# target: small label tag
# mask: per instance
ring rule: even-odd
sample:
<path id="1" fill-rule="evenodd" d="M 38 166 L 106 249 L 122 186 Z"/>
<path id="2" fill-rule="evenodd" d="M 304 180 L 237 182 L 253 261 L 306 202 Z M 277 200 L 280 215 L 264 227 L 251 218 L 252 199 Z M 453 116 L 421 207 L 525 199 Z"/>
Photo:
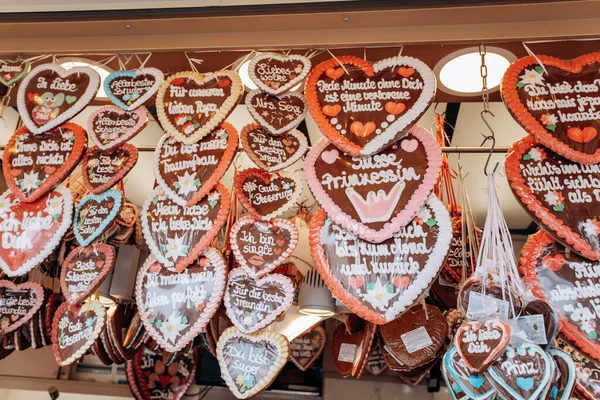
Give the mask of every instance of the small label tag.
<path id="1" fill-rule="evenodd" d="M 495 315 L 499 315 L 508 318 L 510 305 L 509 302 L 501 299 L 475 292 L 469 292 L 469 304 L 467 312 L 467 318 L 475 318 L 482 315 L 490 316 Z"/>
<path id="2" fill-rule="evenodd" d="M 354 363 L 357 349 L 357 346 L 353 344 L 346 343 L 342 343 L 340 349 L 339 355 L 338 356 L 338 360 L 343 362 Z"/>
<path id="3" fill-rule="evenodd" d="M 530 315 L 518 317 L 517 324 L 519 330 L 524 332 L 528 339 L 532 342 L 538 345 L 547 345 L 548 343 L 547 339 L 544 319 L 543 315 L 539 314 L 533 314 L 535 315 Z"/>
<path id="4" fill-rule="evenodd" d="M 413 330 L 400 336 L 406 348 L 408 353 L 411 354 L 427 347 L 433 345 L 433 343 L 425 327 L 420 327 Z"/>

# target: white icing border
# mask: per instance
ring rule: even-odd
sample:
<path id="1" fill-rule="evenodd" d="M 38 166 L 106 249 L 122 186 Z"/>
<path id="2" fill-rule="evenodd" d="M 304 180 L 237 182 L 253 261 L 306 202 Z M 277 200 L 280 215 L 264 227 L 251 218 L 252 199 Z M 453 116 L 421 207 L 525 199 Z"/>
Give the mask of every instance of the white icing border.
<path id="1" fill-rule="evenodd" d="M 103 84 L 105 91 L 111 102 L 118 107 L 126 111 L 132 111 L 141 106 L 154 95 L 162 84 L 164 80 L 164 75 L 162 71 L 153 67 L 147 67 L 131 70 L 127 70 L 115 71 L 108 75 Z M 123 72 L 133 72 L 137 75 L 133 79 L 140 75 L 150 75 L 154 77 L 156 81 L 148 90 L 144 95 L 139 98 L 128 107 L 122 107 L 123 103 L 114 95 L 110 89 L 110 83 L 117 78 L 124 77 Z M 115 99 L 119 100 L 119 105 L 115 100 Z M 114 99 L 110 97 L 111 95 Z"/>
<path id="2" fill-rule="evenodd" d="M 256 96 L 263 93 L 265 93 L 258 89 L 252 91 L 245 96 L 245 104 L 248 111 L 255 120 L 267 131 L 271 134 L 277 136 L 296 128 L 305 118 L 308 109 L 305 97 L 301 94 L 296 92 L 289 92 L 276 96 L 279 99 L 286 97 L 295 97 L 301 100 L 304 106 L 304 111 L 302 114 L 280 129 L 276 129 L 269 124 L 251 105 L 252 99 Z"/>
<path id="3" fill-rule="evenodd" d="M 256 166 L 268 172 L 276 172 L 291 166 L 302 158 L 308 149 L 308 142 L 306 136 L 300 131 L 294 128 L 285 133 L 296 138 L 299 142 L 299 147 L 296 153 L 283 163 L 272 166 L 273 167 L 263 168 L 264 163 L 258 164 L 254 157 L 258 158 L 255 152 L 245 146 L 250 146 L 246 139 L 242 139 L 242 133 L 240 133 L 240 142 L 243 148 L 250 159 Z M 267 135 L 271 135 L 265 129 L 264 134 Z M 250 134 L 249 131 L 246 136 Z"/>
<path id="4" fill-rule="evenodd" d="M 311 66 L 311 62 L 309 58 L 304 56 L 294 54 L 284 55 L 276 53 L 263 53 L 259 54 L 251 60 L 248 66 L 248 74 L 253 83 L 257 85 L 260 90 L 273 95 L 278 95 L 290 91 L 295 86 L 303 81 L 310 71 Z M 303 65 L 303 70 L 298 76 L 276 90 L 263 83 L 263 81 L 258 78 L 254 72 L 256 64 L 261 60 L 270 58 L 280 61 L 299 60 Z"/>

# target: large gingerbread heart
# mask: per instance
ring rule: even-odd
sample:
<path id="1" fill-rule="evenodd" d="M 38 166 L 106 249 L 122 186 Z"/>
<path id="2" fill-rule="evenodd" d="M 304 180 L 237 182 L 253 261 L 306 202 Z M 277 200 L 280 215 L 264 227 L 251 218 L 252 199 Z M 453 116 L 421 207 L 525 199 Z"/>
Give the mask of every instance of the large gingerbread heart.
<path id="1" fill-rule="evenodd" d="M 450 218 L 445 206 L 432 194 L 414 219 L 391 238 L 376 244 L 363 240 L 335 224 L 321 209 L 311 219 L 310 242 L 312 256 L 318 271 L 333 294 L 350 309 L 364 319 L 381 325 L 393 320 L 418 300 L 430 287 L 439 272 L 449 247 L 452 234 Z"/>
<path id="2" fill-rule="evenodd" d="M 407 225 L 422 207 L 437 182 L 442 164 L 441 149 L 430 133 L 422 128 L 414 126 L 405 138 L 374 156 L 362 157 L 353 157 L 341 152 L 326 138 L 322 138 L 308 153 L 304 164 L 306 181 L 314 197 L 332 221 L 363 239 L 378 243 L 390 238 L 403 227 Z"/>
<path id="3" fill-rule="evenodd" d="M 136 299 L 138 310 L 147 331 L 163 350 L 173 352 L 179 351 L 188 345 L 206 326 L 216 311 L 221 301 L 226 281 L 226 267 L 224 258 L 216 249 L 209 247 L 202 254 L 199 259 L 180 273 L 170 271 L 163 267 L 150 255 L 138 273 L 136 288 Z"/>
<path id="4" fill-rule="evenodd" d="M 27 60 L 16 59 L 18 60 L 0 60 L 0 83 L 8 87 L 12 86 L 14 84 L 19 81 L 29 72 L 30 68 L 30 62 Z"/>
<path id="5" fill-rule="evenodd" d="M 224 70 L 212 73 L 180 72 L 172 75 L 164 81 L 157 93 L 156 104 L 158 118 L 164 130 L 178 140 L 186 144 L 192 144 L 203 138 L 215 129 L 232 111 L 244 90 L 239 76 L 235 71 Z"/>
<path id="6" fill-rule="evenodd" d="M 187 266 L 192 264 L 213 241 L 226 221 L 229 213 L 230 205 L 230 194 L 222 183 L 218 183 L 212 191 L 195 205 L 188 207 L 180 206 L 164 194 L 160 188 L 155 189 L 144 204 L 141 220 L 144 237 L 152 254 L 164 267 L 181 273 Z"/>
<path id="7" fill-rule="evenodd" d="M 9 140 L 4 151 L 2 165 L 5 179 L 12 192 L 25 202 L 35 201 L 65 179 L 75 167 L 85 152 L 87 137 L 83 127 L 75 123 L 68 122 L 61 126 L 43 134 L 33 135 L 25 125 L 14 132 Z"/>
<path id="8" fill-rule="evenodd" d="M 114 71 L 106 77 L 103 84 L 106 95 L 113 103 L 124 110 L 131 111 L 136 109 L 141 106 L 155 94 L 162 83 L 164 79 L 163 72 L 156 68 L 142 68 L 134 70 L 130 70 Z"/>
<path id="9" fill-rule="evenodd" d="M 61 238 L 70 226 L 72 221 L 73 202 L 70 190 L 63 188 L 56 188 L 47 195 L 31 203 L 23 203 L 9 190 L 0 196 L 0 234 L 1 238 L 0 255 L 0 267 L 5 274 L 10 277 L 23 275 L 44 261 L 60 243 Z"/>
<path id="10" fill-rule="evenodd" d="M 238 331 L 234 326 L 225 330 L 218 340 L 217 347 L 217 356 L 222 376 L 232 393 L 239 399 L 249 398 L 259 393 L 270 385 L 277 376 L 288 360 L 289 344 L 285 336 L 275 332 L 266 330 L 252 335 L 247 335 Z"/>
<path id="11" fill-rule="evenodd" d="M 28 282 L 17 284 L 7 280 L 0 280 L 0 328 L 3 334 L 7 334 L 16 330 L 31 320 L 44 303 L 44 290 L 40 284 L 33 282 Z"/>
<path id="12" fill-rule="evenodd" d="M 102 150 L 95 146 L 88 150 L 82 161 L 82 172 L 84 185 L 92 194 L 100 194 L 109 189 L 122 180 L 136 164 L 138 159 L 138 153 L 137 149 L 134 145 L 126 144 L 122 144 L 121 146 L 111 151 Z"/>
<path id="13" fill-rule="evenodd" d="M 503 352 L 508 344 L 510 337 L 510 329 L 507 323 L 500 319 L 487 319 L 484 323 L 477 321 L 463 323 L 458 329 L 454 338 L 454 344 L 460 356 L 468 368 L 473 371 L 480 374 L 484 372 L 492 362 L 494 362 Z"/>
<path id="14" fill-rule="evenodd" d="M 342 56 L 322 62 L 313 69 L 307 79 L 305 93 L 310 113 L 322 132 L 341 150 L 353 156 L 361 156 L 372 155 L 391 145 L 406 134 L 425 112 L 434 99 L 436 88 L 436 79 L 430 68 L 421 61 L 411 57 L 401 56 L 384 59 L 372 65 L 360 58 L 352 56 Z"/>
<path id="15" fill-rule="evenodd" d="M 595 105 L 600 99 L 598 84 L 600 77 L 600 53 L 592 53 L 580 56 L 570 61 L 566 61 L 544 55 L 528 56 L 515 61 L 505 72 L 502 82 L 502 95 L 508 110 L 522 127 L 544 146 L 572 161 L 587 164 L 600 163 L 600 120 Z"/>
<path id="16" fill-rule="evenodd" d="M 20 84 L 17 96 L 17 105 L 19 113 L 29 131 L 35 134 L 42 133 L 60 125 L 79 114 L 93 99 L 99 88 L 100 78 L 97 72 L 91 67 L 77 67 L 66 70 L 57 64 L 39 64 L 28 73 Z"/>
<path id="17" fill-rule="evenodd" d="M 332 336 L 332 348 L 334 361 L 338 371 L 343 377 L 347 377 L 351 376 L 356 379 L 359 379 L 365 367 L 377 330 L 377 325 L 369 322 L 364 322 L 363 326 L 359 329 L 351 333 L 347 331 L 345 324 L 339 324 L 335 329 Z"/>
<path id="18" fill-rule="evenodd" d="M 164 135 L 157 146 L 154 157 L 154 173 L 158 184 L 173 201 L 182 206 L 195 204 L 214 188 L 227 171 L 236 154 L 238 147 L 238 135 L 236 129 L 229 123 L 223 122 L 213 131 L 199 142 L 191 144 L 185 144 L 176 140 L 168 135 Z"/>
<path id="19" fill-rule="evenodd" d="M 108 105 L 97 108 L 88 118 L 87 123 L 87 128 L 91 139 L 101 150 L 112 150 L 136 136 L 145 128 L 148 123 L 148 117 L 146 112 L 143 108 L 131 111 L 125 111 L 113 105 Z"/>
<path id="20" fill-rule="evenodd" d="M 269 94 L 258 90 L 254 90 L 247 94 L 245 100 L 246 107 L 253 118 L 266 130 L 273 135 L 280 135 L 297 127 L 304 119 L 307 109 L 306 103 L 303 95 L 295 92 L 289 92 L 275 96 Z"/>
<path id="21" fill-rule="evenodd" d="M 250 62 L 248 68 L 248 73 L 251 80 L 264 92 L 274 95 L 285 93 L 301 83 L 308 74 L 310 70 L 311 63 L 309 58 L 294 54 L 287 55 L 272 53 L 262 53 L 255 56 Z"/>
<path id="22" fill-rule="evenodd" d="M 322 353 L 324 349 L 326 341 L 326 333 L 324 329 L 321 325 L 318 325 L 295 338 L 290 343 L 290 360 L 302 371 L 306 371 L 319 357 Z"/>
<path id="23" fill-rule="evenodd" d="M 537 223 L 565 246 L 589 259 L 595 260 L 600 258 L 600 199 L 596 193 L 600 187 L 600 164 L 586 165 L 570 161 L 543 147 L 532 136 L 527 136 L 514 143 L 505 160 L 506 175 L 515 196 Z"/>
<path id="24" fill-rule="evenodd" d="M 455 347 L 451 347 L 446 353 L 443 358 L 443 365 L 442 367 L 444 378 L 447 382 L 451 380 L 450 388 L 456 393 L 465 393 L 468 399 L 483 400 L 487 399 L 493 396 L 495 390 L 491 385 L 490 381 L 486 378 L 485 374 L 475 374 L 468 368 Z"/>
<path id="25" fill-rule="evenodd" d="M 123 206 L 123 197 L 120 191 L 112 189 L 99 195 L 89 194 L 82 199 L 77 207 L 73 221 L 73 229 L 76 240 L 82 246 L 87 246 L 92 243 L 102 235 L 113 223 L 119 214 Z"/>

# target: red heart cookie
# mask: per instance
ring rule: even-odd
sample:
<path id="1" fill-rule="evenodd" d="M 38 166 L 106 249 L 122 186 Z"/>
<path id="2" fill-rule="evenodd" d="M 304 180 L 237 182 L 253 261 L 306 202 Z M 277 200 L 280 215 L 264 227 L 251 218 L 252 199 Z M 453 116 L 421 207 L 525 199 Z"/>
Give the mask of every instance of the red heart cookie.
<path id="1" fill-rule="evenodd" d="M 343 377 L 347 377 L 351 376 L 356 379 L 360 379 L 369 355 L 371 347 L 373 343 L 378 326 L 369 322 L 365 322 L 361 329 L 353 333 L 349 333 L 344 324 L 340 324 L 335 328 L 332 338 L 332 347 L 334 360 L 337 370 Z"/>
<path id="2" fill-rule="evenodd" d="M 33 135 L 25 125 L 18 129 L 11 137 L 4 152 L 2 165 L 5 179 L 12 192 L 25 202 L 31 202 L 38 199 L 66 178 L 75 167 L 85 152 L 87 137 L 83 127 L 75 123 L 68 122 L 61 126 L 43 134 Z"/>
<path id="3" fill-rule="evenodd" d="M 500 319 L 489 319 L 482 323 L 476 321 L 463 323 L 455 334 L 454 341 L 457 351 L 467 367 L 472 371 L 479 374 L 483 373 L 503 352 L 508 344 L 510 337 L 510 329 L 507 323 Z"/>
<path id="4" fill-rule="evenodd" d="M 326 339 L 326 333 L 324 329 L 320 324 L 316 326 L 293 339 L 290 343 L 290 359 L 301 371 L 305 371 L 317 360 L 324 350 Z"/>
<path id="5" fill-rule="evenodd" d="M 148 119 L 146 111 L 142 108 L 132 111 L 125 111 L 118 107 L 111 105 L 98 107 L 89 117 L 87 123 L 87 129 L 93 142 L 102 150 L 112 150 L 136 136 L 145 128 L 148 123 Z"/>
<path id="6" fill-rule="evenodd" d="M 426 111 L 433 101 L 436 90 L 436 79 L 430 68 L 421 61 L 411 57 L 401 56 L 384 59 L 372 65 L 360 58 L 352 56 L 341 56 L 321 63 L 312 70 L 307 79 L 305 91 L 306 99 L 310 113 L 321 130 L 335 146 L 352 156 L 366 156 L 378 153 L 404 136 Z M 403 72 L 409 67 L 413 73 L 407 74 Z"/>
<path id="7" fill-rule="evenodd" d="M 119 147 L 111 151 L 105 151 L 95 146 L 88 150 L 82 161 L 83 181 L 86 188 L 93 194 L 99 194 L 111 188 L 124 178 L 137 162 L 138 156 L 137 148 L 129 144 L 124 144 Z"/>
<path id="8" fill-rule="evenodd" d="M 156 68 L 140 68 L 135 70 L 128 70 L 114 71 L 106 77 L 103 84 L 105 92 L 111 101 L 116 105 L 125 110 L 132 111 L 143 105 L 147 101 L 155 94 L 165 78 L 163 72 Z"/>
<path id="9" fill-rule="evenodd" d="M 310 70 L 311 63 L 309 58 L 294 54 L 287 55 L 271 53 L 260 53 L 253 58 L 249 64 L 248 69 L 248 73 L 251 80 L 263 91 L 273 95 L 278 95 L 284 93 L 293 89 L 295 85 L 300 85 L 308 74 Z"/>
<path id="10" fill-rule="evenodd" d="M 24 325 L 29 323 L 44 303 L 44 290 L 40 284 L 33 282 L 28 282 L 17 284 L 7 280 L 0 280 L 0 328 L 3 334 L 7 334 L 15 331 Z"/>
<path id="11" fill-rule="evenodd" d="M 247 94 L 245 100 L 246 107 L 253 118 L 266 130 L 273 135 L 279 135 L 289 131 L 297 127 L 304 119 L 307 109 L 305 100 L 303 95 L 295 92 L 289 92 L 275 96 L 269 94 L 258 90 L 254 90 Z"/>

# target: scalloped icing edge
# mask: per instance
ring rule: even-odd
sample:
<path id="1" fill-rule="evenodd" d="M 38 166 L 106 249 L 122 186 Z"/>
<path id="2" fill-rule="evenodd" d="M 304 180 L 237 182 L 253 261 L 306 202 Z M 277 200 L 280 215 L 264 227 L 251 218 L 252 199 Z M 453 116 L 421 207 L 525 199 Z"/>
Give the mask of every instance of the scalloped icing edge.
<path id="1" fill-rule="evenodd" d="M 51 63 L 45 63 L 37 66 L 30 71 L 24 78 L 20 84 L 17 96 L 17 106 L 19 114 L 31 133 L 36 134 L 45 132 L 59 126 L 73 118 L 86 108 L 89 103 L 93 100 L 99 90 L 100 82 L 100 76 L 92 67 L 76 67 L 66 70 L 59 65 Z M 82 73 L 88 76 L 91 81 L 85 91 L 78 100 L 69 107 L 66 111 L 59 115 L 54 119 L 39 127 L 33 122 L 27 110 L 25 101 L 26 95 L 25 90 L 29 82 L 38 72 L 44 70 L 51 70 L 58 74 L 61 78 L 77 73 Z"/>
<path id="2" fill-rule="evenodd" d="M 269 274 L 259 279 L 255 279 L 248 275 L 245 271 L 240 268 L 235 268 L 229 272 L 227 287 L 224 294 L 223 301 L 227 315 L 239 332 L 246 334 L 252 334 L 266 328 L 288 309 L 292 303 L 294 294 L 294 289 L 291 279 L 281 274 Z M 247 330 L 239 321 L 231 309 L 229 292 L 230 282 L 238 276 L 246 276 L 255 283 L 255 286 L 261 286 L 272 281 L 282 287 L 285 297 L 284 302 L 276 309 L 269 314 L 264 319 L 253 326 L 252 329 Z"/>
<path id="3" fill-rule="evenodd" d="M 260 53 L 251 60 L 248 67 L 248 74 L 253 83 L 257 85 L 259 89 L 267 93 L 274 95 L 282 94 L 289 91 L 298 84 L 301 84 L 310 71 L 311 66 L 311 62 L 309 58 L 304 56 L 294 54 L 284 55 L 276 53 Z M 258 78 L 255 73 L 255 67 L 258 60 L 270 58 L 282 61 L 293 60 L 300 61 L 303 65 L 303 70 L 298 76 L 276 90 L 264 84 L 263 81 Z"/>
<path id="4" fill-rule="evenodd" d="M 277 98 L 288 97 L 295 97 L 301 100 L 304 106 L 304 110 L 302 114 L 283 127 L 278 129 L 276 129 L 269 124 L 251 105 L 252 99 L 256 96 L 263 93 L 265 93 L 258 89 L 252 91 L 245 96 L 245 104 L 247 109 L 250 114 L 258 123 L 261 126 L 272 135 L 277 136 L 296 128 L 305 118 L 308 108 L 305 97 L 301 94 L 296 92 L 289 92 L 278 95 Z"/>
<path id="5" fill-rule="evenodd" d="M 10 87 L 21 80 L 29 71 L 31 67 L 31 64 L 29 60 L 0 60 L 0 65 L 5 64 L 15 64 L 20 63 L 24 65 L 23 70 L 11 80 L 7 81 L 0 75 L 0 82 L 7 87 Z"/>
<path id="6" fill-rule="evenodd" d="M 161 335 L 156 331 L 148 319 L 149 313 L 145 306 L 142 290 L 143 276 L 154 263 L 161 264 L 150 254 L 139 271 L 136 283 L 135 292 L 136 296 L 135 299 L 144 328 L 163 350 L 174 353 L 181 350 L 185 347 L 197 336 L 202 332 L 219 307 L 225 288 L 227 277 L 225 260 L 219 251 L 212 247 L 208 247 L 201 254 L 208 258 L 214 267 L 215 271 L 215 276 L 213 280 L 213 288 L 209 295 L 209 300 L 200 315 L 201 315 L 188 332 L 176 340 L 176 345 L 172 345 Z"/>
<path id="7" fill-rule="evenodd" d="M 128 143 L 124 143 L 119 146 L 119 149 L 125 150 L 129 155 L 127 162 L 121 168 L 109 181 L 99 186 L 95 187 L 89 182 L 88 170 L 89 154 L 93 151 L 98 150 L 103 150 L 96 146 L 93 147 L 86 152 L 82 161 L 82 172 L 84 185 L 90 193 L 98 195 L 108 190 L 122 180 L 133 168 L 137 164 L 138 158 L 138 154 L 137 147 Z"/>
<path id="8" fill-rule="evenodd" d="M 10 325 L 2 331 L 2 334 L 6 334 L 15 331 L 26 324 L 31 321 L 35 314 L 38 312 L 45 301 L 44 289 L 39 283 L 33 282 L 25 282 L 20 284 L 16 284 L 7 280 L 0 280 L 0 287 L 5 287 L 14 291 L 18 291 L 24 289 L 34 291 L 37 300 L 35 306 L 30 309 L 28 313 L 15 323 Z"/>
<path id="9" fill-rule="evenodd" d="M 306 365 L 307 366 L 302 366 L 293 356 L 290 351 L 289 358 L 294 364 L 297 368 L 304 372 L 311 367 L 313 363 L 317 360 L 323 351 L 325 347 L 326 341 L 326 333 L 324 329 L 321 325 L 318 325 L 305 332 L 306 334 L 315 330 L 321 333 L 323 339 L 320 347 L 317 351 L 313 357 Z M 305 334 L 301 334 L 297 338 L 302 336 Z M 291 348 L 291 343 L 290 346 Z"/>
<path id="10" fill-rule="evenodd" d="M 136 379 L 134 370 L 133 369 L 133 360 L 126 360 L 126 364 L 125 369 L 129 387 L 136 400 L 144 400 L 138 387 L 138 383 Z M 141 348 L 139 351 L 143 351 Z"/>
<path id="11" fill-rule="evenodd" d="M 576 378 L 576 368 L 573 360 L 568 354 L 563 351 L 558 349 L 550 348 L 548 352 L 552 359 L 555 356 L 560 358 L 567 364 L 569 371 L 569 377 L 567 383 L 563 392 L 563 397 L 557 400 L 567 400 L 571 398 L 571 395 L 575 388 Z"/>
<path id="12" fill-rule="evenodd" d="M 162 136 L 155 150 L 153 160 L 153 165 L 154 175 L 156 182 L 166 196 L 180 206 L 192 206 L 204 198 L 220 181 L 226 173 L 237 154 L 239 143 L 239 137 L 237 131 L 234 126 L 225 121 L 216 128 L 216 130 L 224 129 L 229 135 L 227 146 L 217 165 L 212 175 L 204 182 L 200 188 L 188 202 L 181 198 L 169 187 L 162 176 L 158 167 L 162 148 L 166 140 L 173 139 L 170 135 L 166 134 Z"/>
<path id="13" fill-rule="evenodd" d="M 239 399 L 245 399 L 256 395 L 269 386 L 283 368 L 288 359 L 289 353 L 289 343 L 285 336 L 275 332 L 265 330 L 256 334 L 251 335 L 243 334 L 234 327 L 230 327 L 225 330 L 220 337 L 217 343 L 217 358 L 221 371 L 221 375 L 232 393 Z M 243 337 L 255 343 L 264 340 L 274 344 L 278 351 L 277 359 L 269 369 L 268 374 L 263 377 L 253 388 L 244 393 L 240 393 L 232 379 L 227 368 L 227 365 L 223 356 L 223 349 L 228 340 L 238 337 Z"/>
<path id="14" fill-rule="evenodd" d="M 179 72 L 172 75 L 162 83 L 157 92 L 156 101 L 156 110 L 158 119 L 164 130 L 177 140 L 185 144 L 194 144 L 206 136 L 216 128 L 219 124 L 225 120 L 235 107 L 244 90 L 241 79 L 235 71 L 229 70 L 222 70 L 214 72 L 206 73 L 202 74 L 190 71 Z M 192 79 L 200 84 L 207 80 L 214 79 L 219 76 L 226 76 L 231 82 L 231 93 L 211 119 L 209 119 L 205 125 L 199 128 L 192 135 L 186 135 L 180 132 L 168 119 L 164 109 L 164 95 L 173 79 L 180 78 L 185 78 Z"/>
<path id="15" fill-rule="evenodd" d="M 123 197 L 120 191 L 113 189 L 106 191 L 99 195 L 93 194 L 89 194 L 83 198 L 82 198 L 77 207 L 73 221 L 73 231 L 76 239 L 80 246 L 84 247 L 89 245 L 103 234 L 117 217 L 123 206 Z M 109 199 L 109 198 L 114 200 L 114 204 L 109 214 L 96 230 L 96 231 L 85 240 L 81 237 L 77 224 L 81 210 L 86 203 L 93 200 L 99 202 Z"/>
<path id="16" fill-rule="evenodd" d="M 473 371 L 480 375 L 483 373 L 506 348 L 509 342 L 511 334 L 511 330 L 507 323 L 500 319 L 495 318 L 493 319 L 488 319 L 483 323 L 476 321 L 464 322 L 457 330 L 454 337 L 454 346 L 459 355 L 469 370 Z M 460 334 L 465 331 L 477 331 L 483 328 L 500 328 L 503 334 L 503 338 L 495 349 L 487 354 L 487 358 L 483 361 L 483 365 L 481 369 L 476 369 L 465 356 L 460 347 Z"/>
<path id="17" fill-rule="evenodd" d="M 141 68 L 132 70 L 125 70 L 115 71 L 109 74 L 104 80 L 103 86 L 106 94 L 110 101 L 121 109 L 127 111 L 132 111 L 143 105 L 147 101 L 156 93 L 164 80 L 164 75 L 162 71 L 156 68 L 150 67 Z M 134 102 L 128 106 L 115 96 L 110 89 L 110 84 L 113 80 L 124 76 L 128 77 L 132 73 L 136 74 L 134 78 L 140 75 L 152 75 L 156 80 L 156 81 L 145 94 L 141 96 Z"/>
<path id="18" fill-rule="evenodd" d="M 471 389 L 463 384 L 458 375 L 451 362 L 453 354 L 457 352 L 456 347 L 453 346 L 445 353 L 442 361 L 443 367 L 446 371 L 461 389 L 467 394 L 468 398 L 475 400 L 484 400 L 489 398 L 495 394 L 496 391 L 490 383 L 490 390 L 482 395 L 477 395 L 471 391 Z"/>
<path id="19" fill-rule="evenodd" d="M 99 148 L 104 151 L 115 149 L 138 135 L 147 125 L 149 121 L 147 112 L 141 108 L 129 111 L 125 111 L 118 107 L 113 105 L 106 105 L 98 108 L 87 118 L 87 130 L 90 132 L 89 135 L 93 143 Z M 130 129 L 128 130 L 126 134 L 121 136 L 117 139 L 111 141 L 107 144 L 103 144 L 102 141 L 97 138 L 93 123 L 94 119 L 106 111 L 113 111 L 122 114 L 129 112 L 138 115 L 138 123 Z"/>

